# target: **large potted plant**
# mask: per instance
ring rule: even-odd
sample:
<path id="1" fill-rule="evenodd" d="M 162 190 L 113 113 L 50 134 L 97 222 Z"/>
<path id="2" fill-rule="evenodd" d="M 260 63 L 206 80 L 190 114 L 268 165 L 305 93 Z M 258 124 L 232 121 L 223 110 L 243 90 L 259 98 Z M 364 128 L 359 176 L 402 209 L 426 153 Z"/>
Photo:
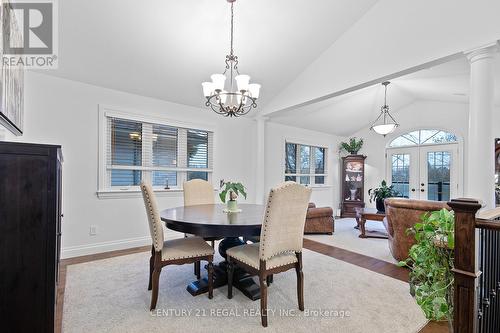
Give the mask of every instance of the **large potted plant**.
<path id="1" fill-rule="evenodd" d="M 358 141 L 356 137 L 351 137 L 348 142 L 341 142 L 340 144 L 340 148 L 341 152 L 342 150 L 346 151 L 352 155 L 357 155 L 359 151 L 362 147 L 364 142 L 362 138 L 361 137 Z"/>
<path id="2" fill-rule="evenodd" d="M 415 236 L 416 244 L 412 246 L 409 252 L 409 257 L 398 265 L 410 268 L 410 292 L 415 298 L 417 303 L 423 311 L 427 319 L 434 320 L 447 320 L 451 322 L 453 311 L 453 288 L 454 276 L 452 271 L 454 260 L 454 212 L 443 209 L 439 211 L 430 212 L 423 215 L 420 222 L 408 230 L 408 234 Z"/>
<path id="3" fill-rule="evenodd" d="M 229 201 L 227 201 L 227 210 L 230 212 L 237 212 L 238 210 L 237 202 L 236 200 L 240 193 L 246 199 L 247 196 L 244 185 L 239 182 L 221 182 L 221 187 L 222 191 L 218 194 L 220 198 L 223 203 L 226 203 L 227 194 L 229 194 Z"/>
<path id="4" fill-rule="evenodd" d="M 370 202 L 371 202 L 375 201 L 377 210 L 380 212 L 385 212 L 385 207 L 384 200 L 387 198 L 394 197 L 399 195 L 399 193 L 395 190 L 393 185 L 389 186 L 387 186 L 387 181 L 383 180 L 380 187 L 373 189 L 369 189 L 368 192 L 370 198 Z"/>

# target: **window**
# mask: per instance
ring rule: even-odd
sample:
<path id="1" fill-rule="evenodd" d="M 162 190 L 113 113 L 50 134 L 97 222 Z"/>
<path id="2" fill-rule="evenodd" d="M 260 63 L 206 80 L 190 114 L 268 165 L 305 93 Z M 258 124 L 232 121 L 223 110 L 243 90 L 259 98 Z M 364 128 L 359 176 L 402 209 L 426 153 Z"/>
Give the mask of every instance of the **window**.
<path id="1" fill-rule="evenodd" d="M 195 179 L 211 180 L 212 166 L 213 133 L 209 131 L 172 126 L 167 124 L 129 119 L 125 116 L 116 116 L 105 113 L 104 120 L 106 124 L 103 135 L 105 148 L 104 165 L 102 174 L 104 179 L 100 180 L 100 190 L 120 190 L 129 189 L 139 185 L 142 180 L 149 182 L 156 188 L 181 188 L 184 181 Z"/>
<path id="2" fill-rule="evenodd" d="M 285 181 L 294 181 L 306 185 L 324 185 L 326 182 L 326 148 L 286 142 L 285 145 Z"/>
<path id="3" fill-rule="evenodd" d="M 389 147 L 415 146 L 427 144 L 435 144 L 454 143 L 458 141 L 457 137 L 451 133 L 439 130 L 434 130 L 427 129 L 423 130 L 419 130 L 404 134 L 400 136 L 395 139 L 390 143 Z"/>
<path id="4" fill-rule="evenodd" d="M 410 171 L 410 154 L 393 154 L 392 157 L 392 176 L 391 183 L 399 194 L 404 197 L 409 197 Z"/>

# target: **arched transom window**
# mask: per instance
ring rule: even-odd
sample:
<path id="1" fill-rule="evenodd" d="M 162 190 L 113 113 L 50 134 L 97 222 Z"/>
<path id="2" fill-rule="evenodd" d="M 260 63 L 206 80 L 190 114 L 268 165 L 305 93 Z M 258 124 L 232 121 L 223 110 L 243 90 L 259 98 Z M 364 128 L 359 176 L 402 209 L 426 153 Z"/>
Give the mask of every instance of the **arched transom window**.
<path id="1" fill-rule="evenodd" d="M 458 141 L 457 137 L 453 134 L 445 131 L 433 129 L 424 129 L 410 132 L 402 135 L 394 139 L 389 145 L 389 147 L 417 146 L 421 145 L 436 144 L 454 143 Z"/>

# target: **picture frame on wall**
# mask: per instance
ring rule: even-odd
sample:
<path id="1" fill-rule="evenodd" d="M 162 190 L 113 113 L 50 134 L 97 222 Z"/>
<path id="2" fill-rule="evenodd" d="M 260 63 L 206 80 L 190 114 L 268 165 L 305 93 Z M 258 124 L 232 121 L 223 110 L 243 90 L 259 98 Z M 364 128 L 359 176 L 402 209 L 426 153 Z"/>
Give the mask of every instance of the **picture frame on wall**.
<path id="1" fill-rule="evenodd" d="M 15 135 L 19 136 L 23 134 L 24 110 L 24 68 L 20 66 L 11 67 L 3 65 L 3 61 L 0 61 L 0 124 Z M 18 45 L 22 45 L 22 38 L 21 29 L 15 17 L 8 18 L 6 14 L 7 10 L 12 7 L 9 0 L 1 0 L 0 13 L 0 20 L 2 27 L 2 34 L 9 33 L 11 44 Z M 0 44 L 0 54 L 3 60 L 4 51 L 3 48 L 3 41 Z"/>

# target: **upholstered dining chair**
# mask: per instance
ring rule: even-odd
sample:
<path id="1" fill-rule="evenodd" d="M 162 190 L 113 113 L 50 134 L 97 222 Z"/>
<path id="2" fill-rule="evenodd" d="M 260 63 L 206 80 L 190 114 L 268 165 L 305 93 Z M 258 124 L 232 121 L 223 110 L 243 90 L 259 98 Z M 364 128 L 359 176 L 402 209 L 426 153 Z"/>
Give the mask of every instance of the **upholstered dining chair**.
<path id="1" fill-rule="evenodd" d="M 232 299 L 232 289 L 234 264 L 251 274 L 258 275 L 260 284 L 261 320 L 262 326 L 267 327 L 267 277 L 282 272 L 295 268 L 297 277 L 297 286 L 298 304 L 300 311 L 304 309 L 302 258 L 303 233 L 308 204 L 312 190 L 294 182 L 285 182 L 270 191 L 263 221 L 259 243 L 246 244 L 227 249 L 228 275 L 228 298 Z"/>
<path id="2" fill-rule="evenodd" d="M 212 247 L 205 242 L 202 238 L 194 237 L 184 238 L 164 241 L 164 235 L 157 204 L 154 192 L 150 184 L 141 183 L 141 188 L 148 219 L 150 232 L 153 241 L 150 262 L 150 269 L 148 290 L 152 290 L 152 294 L 150 310 L 156 309 L 159 287 L 159 279 L 162 268 L 168 265 L 178 265 L 194 263 L 203 260 L 208 261 L 208 296 L 211 300 L 213 296 L 213 259 L 214 251 Z"/>
<path id="3" fill-rule="evenodd" d="M 208 182 L 204 180 L 200 179 L 194 179 L 183 183 L 184 206 L 203 205 L 208 204 L 214 204 L 214 189 L 212 185 Z M 201 272 L 201 266 L 199 261 L 194 264 L 194 273 L 200 280 Z M 215 245 L 215 240 L 221 239 L 219 238 L 205 238 L 206 241 L 210 241 L 213 249 Z M 185 235 L 186 238 L 189 235 Z"/>

